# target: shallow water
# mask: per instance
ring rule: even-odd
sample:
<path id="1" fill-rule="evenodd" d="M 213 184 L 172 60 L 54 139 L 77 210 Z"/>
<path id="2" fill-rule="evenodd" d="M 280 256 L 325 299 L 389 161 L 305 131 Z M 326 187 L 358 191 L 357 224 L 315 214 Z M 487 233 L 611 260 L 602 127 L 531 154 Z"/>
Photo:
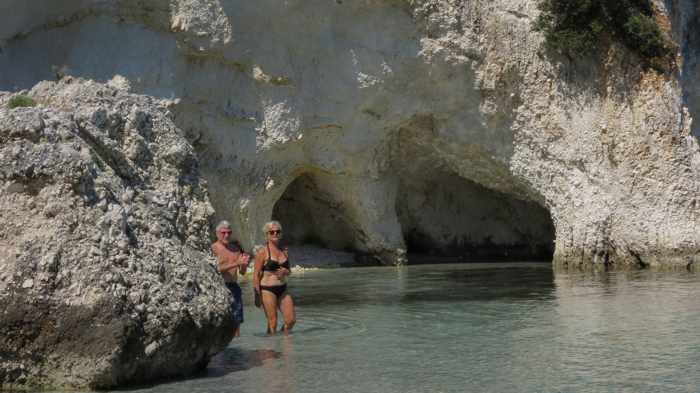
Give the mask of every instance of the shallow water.
<path id="1" fill-rule="evenodd" d="M 700 392 L 700 275 L 688 273 L 655 273 L 646 271 L 588 274 L 554 274 L 549 264 L 429 265 L 400 268 L 361 268 L 315 271 L 295 274 L 290 284 L 298 305 L 298 324 L 294 333 L 288 337 L 263 335 L 265 323 L 262 312 L 248 304 L 241 338 L 234 340 L 226 351 L 213 360 L 206 374 L 199 378 L 163 384 L 138 392 L 536 392 Z M 244 284 L 245 300 L 250 301 L 252 290 Z"/>

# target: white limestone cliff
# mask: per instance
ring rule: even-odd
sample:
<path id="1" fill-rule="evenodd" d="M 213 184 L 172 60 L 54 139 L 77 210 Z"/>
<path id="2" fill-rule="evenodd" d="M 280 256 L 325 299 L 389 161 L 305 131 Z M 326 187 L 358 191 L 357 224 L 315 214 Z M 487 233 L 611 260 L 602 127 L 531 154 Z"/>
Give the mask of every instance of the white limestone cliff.
<path id="1" fill-rule="evenodd" d="M 690 1 L 657 2 L 660 16 L 679 45 L 679 71 L 661 75 L 642 69 L 637 58 L 614 44 L 602 61 L 574 62 L 543 51 L 542 37 L 530 28 L 538 12 L 534 0 L 459 1 L 453 0 L 272 1 L 200 0 L 121 1 L 77 0 L 60 3 L 9 1 L 2 6 L 14 11 L 1 16 L 0 90 L 20 90 L 43 80 L 72 75 L 107 82 L 117 77 L 137 93 L 178 100 L 173 112 L 178 126 L 185 130 L 196 149 L 218 217 L 232 220 L 246 248 L 261 241 L 260 225 L 271 217 L 280 218 L 294 238 L 377 256 L 386 263 L 404 262 L 406 251 L 456 249 L 477 256 L 504 249 L 522 256 L 543 254 L 555 238 L 555 261 L 568 265 L 593 264 L 691 266 L 698 258 L 700 239 L 697 229 L 700 158 L 690 119 L 697 111 L 697 41 L 692 22 L 698 7 Z M 307 211 L 307 220 L 301 220 L 298 211 Z"/>

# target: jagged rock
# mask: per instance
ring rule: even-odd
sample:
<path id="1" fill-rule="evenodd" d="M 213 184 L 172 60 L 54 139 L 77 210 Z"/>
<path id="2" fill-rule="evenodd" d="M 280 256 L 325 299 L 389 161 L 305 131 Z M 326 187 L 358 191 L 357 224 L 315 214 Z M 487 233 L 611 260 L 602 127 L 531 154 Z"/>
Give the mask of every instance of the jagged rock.
<path id="1" fill-rule="evenodd" d="M 194 373 L 228 343 L 232 329 L 228 304 L 229 294 L 215 268 L 208 262 L 209 220 L 213 211 L 191 147 L 167 115 L 170 102 L 126 93 L 103 84 L 67 77 L 57 83 L 43 82 L 28 92 L 40 105 L 9 110 L 3 104 L 10 96 L 0 97 L 0 285 L 0 386 L 102 388 Z M 139 144 L 138 154 L 128 154 L 136 140 Z"/>
<path id="2" fill-rule="evenodd" d="M 617 43 L 606 47 L 600 61 L 574 62 L 543 50 L 542 36 L 531 29 L 538 12 L 536 0 L 382 0 L 309 3 L 304 1 L 176 0 L 143 7 L 142 2 L 83 0 L 64 7 L 35 5 L 13 0 L 19 11 L 1 25 L 0 88 L 16 91 L 66 74 L 119 82 L 139 93 L 180 100 L 169 109 L 197 151 L 218 216 L 232 220 L 246 248 L 261 241 L 260 225 L 275 215 L 302 241 L 311 240 L 379 257 L 385 263 L 399 263 L 416 247 L 433 252 L 452 248 L 476 254 L 500 249 L 537 254 L 556 238 L 554 259 L 564 265 L 691 266 L 699 259 L 700 235 L 697 230 L 700 159 L 696 138 L 691 133 L 691 116 L 698 116 L 696 6 L 691 0 L 655 1 L 659 21 L 678 44 L 681 75 L 642 69 L 640 61 Z M 141 142 L 132 140 L 126 158 L 142 155 Z M 307 220 L 298 220 L 298 209 L 310 212 Z M 181 156 L 174 150 L 168 159 L 176 163 Z"/>

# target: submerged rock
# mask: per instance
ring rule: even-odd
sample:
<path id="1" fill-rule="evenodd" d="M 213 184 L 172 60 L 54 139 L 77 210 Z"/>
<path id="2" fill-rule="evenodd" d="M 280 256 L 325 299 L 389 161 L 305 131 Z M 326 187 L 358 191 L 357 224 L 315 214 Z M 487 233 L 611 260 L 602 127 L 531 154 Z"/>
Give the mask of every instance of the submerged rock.
<path id="1" fill-rule="evenodd" d="M 232 330 L 228 304 L 229 296 L 216 269 L 207 260 L 209 221 L 212 209 L 192 148 L 166 114 L 171 102 L 131 94 L 102 84 L 68 77 L 56 83 L 42 82 L 27 93 L 40 104 L 36 107 L 7 110 L 4 103 L 10 96 L 0 96 L 0 342 L 0 385 L 32 387 L 105 388 L 175 376 L 189 375 L 206 365 L 210 357 L 227 345 Z"/>

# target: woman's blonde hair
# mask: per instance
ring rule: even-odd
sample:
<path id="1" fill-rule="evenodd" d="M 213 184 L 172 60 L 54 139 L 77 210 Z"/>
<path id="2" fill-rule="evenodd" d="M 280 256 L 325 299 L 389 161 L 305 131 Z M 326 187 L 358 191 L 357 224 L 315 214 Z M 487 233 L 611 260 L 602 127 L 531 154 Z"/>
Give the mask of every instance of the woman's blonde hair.
<path id="1" fill-rule="evenodd" d="M 282 230 L 282 226 L 279 221 L 274 220 L 265 223 L 262 228 L 263 233 L 266 234 L 272 226 L 276 226 L 280 229 L 278 230 Z"/>

